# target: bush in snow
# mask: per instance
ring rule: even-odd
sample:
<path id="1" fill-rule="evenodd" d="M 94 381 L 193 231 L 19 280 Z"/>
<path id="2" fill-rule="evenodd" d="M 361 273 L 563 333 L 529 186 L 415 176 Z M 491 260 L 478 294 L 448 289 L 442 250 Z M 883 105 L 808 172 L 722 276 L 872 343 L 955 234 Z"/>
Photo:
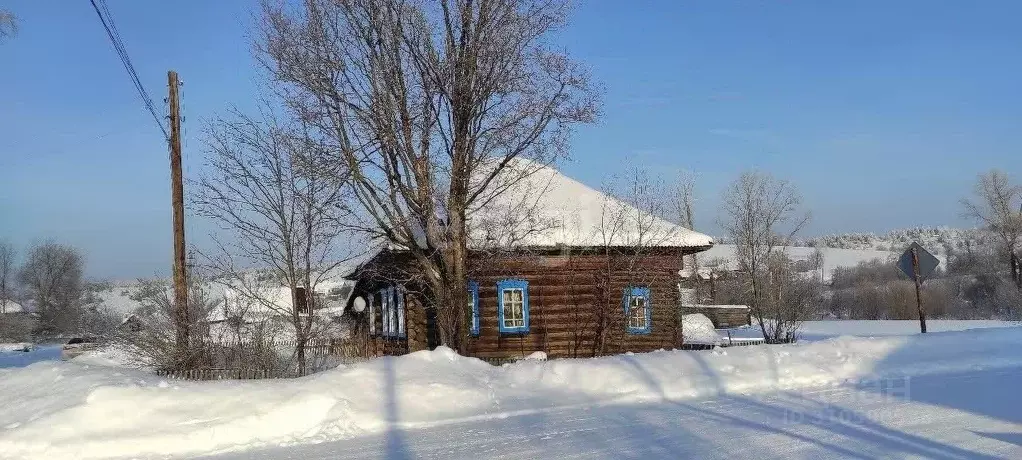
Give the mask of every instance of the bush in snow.
<path id="1" fill-rule="evenodd" d="M 0 342 L 21 342 L 31 340 L 31 334 L 33 327 L 32 317 L 24 314 L 15 314 L 0 314 Z"/>
<path id="2" fill-rule="evenodd" d="M 754 301 L 758 302 L 759 308 L 758 313 L 753 313 L 756 323 L 760 326 L 767 341 L 777 343 L 789 342 L 797 340 L 802 323 L 819 315 L 824 305 L 824 290 L 815 269 L 805 270 L 782 253 L 776 253 L 767 261 L 767 265 L 756 278 L 759 294 L 756 301 L 756 294 L 750 289 L 751 277 L 747 273 L 735 272 L 722 277 L 716 283 L 717 302 L 723 304 L 752 305 Z"/>
<path id="3" fill-rule="evenodd" d="M 186 347 L 178 349 L 176 342 L 175 313 L 173 293 L 167 281 L 162 279 L 140 280 L 135 291 L 130 293 L 131 299 L 139 303 L 140 307 L 124 321 L 116 339 L 139 364 L 150 367 L 183 369 L 196 367 L 209 360 L 203 344 L 208 336 L 208 327 L 206 323 L 209 313 L 216 303 L 204 289 L 202 281 L 198 277 L 194 276 L 189 278 L 188 317 L 188 325 L 192 342 Z"/>

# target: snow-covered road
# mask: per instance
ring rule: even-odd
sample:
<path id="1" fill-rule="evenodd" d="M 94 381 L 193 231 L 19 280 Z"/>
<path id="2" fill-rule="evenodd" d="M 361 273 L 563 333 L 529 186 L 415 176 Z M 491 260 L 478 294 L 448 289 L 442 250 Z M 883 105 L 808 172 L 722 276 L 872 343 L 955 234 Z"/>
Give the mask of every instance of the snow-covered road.
<path id="1" fill-rule="evenodd" d="M 867 382 L 853 387 L 841 387 L 661 403 L 597 406 L 584 409 L 570 409 L 412 430 L 391 430 L 383 434 L 312 445 L 300 445 L 224 454 L 208 459 L 225 460 L 258 459 L 348 459 L 381 458 L 393 459 L 568 458 L 588 459 L 711 458 L 907 458 L 951 459 L 974 458 L 1022 458 L 1022 398 L 1018 398 L 1018 386 L 1022 379 L 1022 367 Z"/>

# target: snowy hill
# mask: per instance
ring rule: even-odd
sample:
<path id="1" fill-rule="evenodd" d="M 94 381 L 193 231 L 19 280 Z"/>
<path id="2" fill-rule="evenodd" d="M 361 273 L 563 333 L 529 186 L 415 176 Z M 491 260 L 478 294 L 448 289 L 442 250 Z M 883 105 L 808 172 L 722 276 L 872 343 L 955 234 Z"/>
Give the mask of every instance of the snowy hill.
<path id="1" fill-rule="evenodd" d="M 860 263 L 878 259 L 886 261 L 895 259 L 913 242 L 917 242 L 937 257 L 941 261 L 941 266 L 946 267 L 950 255 L 963 252 L 967 246 L 977 247 L 991 243 L 993 236 L 987 231 L 980 229 L 963 229 L 947 227 L 918 227 L 914 228 L 893 230 L 881 235 L 873 233 L 849 233 L 794 240 L 791 245 L 781 249 L 794 260 L 804 260 L 810 258 L 816 248 L 820 248 L 824 257 L 824 279 L 829 279 L 836 268 L 852 267 Z M 699 260 L 701 265 L 716 261 L 722 269 L 733 269 L 735 248 L 733 244 L 718 244 L 711 249 L 699 254 Z M 723 238 L 717 238 L 722 243 L 728 242 Z"/>
<path id="2" fill-rule="evenodd" d="M 913 241 L 917 242 L 934 254 L 948 254 L 965 247 L 968 243 L 975 244 L 984 242 L 990 239 L 991 235 L 987 231 L 980 229 L 964 229 L 945 227 L 917 227 L 914 228 L 894 230 L 882 235 L 871 233 L 850 233 L 824 236 L 800 241 L 798 245 L 803 246 L 818 246 L 832 248 L 866 250 L 876 250 L 900 252 L 910 245 Z"/>
<path id="3" fill-rule="evenodd" d="M 823 281 L 829 280 L 837 268 L 854 267 L 860 263 L 874 260 L 893 261 L 899 253 L 883 250 L 834 248 L 825 247 L 820 248 L 823 258 Z M 718 270 L 737 270 L 737 263 L 735 258 L 736 246 L 731 244 L 719 244 L 706 251 L 699 253 L 699 262 L 703 269 L 714 268 Z M 813 247 L 787 246 L 777 249 L 783 252 L 791 259 L 797 261 L 810 259 L 817 249 Z"/>

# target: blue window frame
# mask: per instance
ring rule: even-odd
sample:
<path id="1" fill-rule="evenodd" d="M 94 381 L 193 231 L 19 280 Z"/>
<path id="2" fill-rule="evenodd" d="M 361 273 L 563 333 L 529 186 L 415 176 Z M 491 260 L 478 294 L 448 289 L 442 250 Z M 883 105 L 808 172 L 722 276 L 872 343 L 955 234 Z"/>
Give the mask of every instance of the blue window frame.
<path id="1" fill-rule="evenodd" d="M 471 281 L 468 283 L 469 305 L 471 313 L 471 317 L 470 334 L 473 336 L 479 336 L 480 332 L 480 322 L 479 299 L 479 288 L 478 283 Z"/>
<path id="2" fill-rule="evenodd" d="M 650 290 L 646 287 L 631 287 L 626 289 L 623 302 L 624 306 L 625 319 L 627 332 L 633 334 L 649 334 L 651 331 L 651 317 Z"/>
<path id="3" fill-rule="evenodd" d="M 500 333 L 517 334 L 529 333 L 529 306 L 528 281 L 516 279 L 501 280 L 497 284 L 498 309 L 499 317 L 498 324 Z"/>

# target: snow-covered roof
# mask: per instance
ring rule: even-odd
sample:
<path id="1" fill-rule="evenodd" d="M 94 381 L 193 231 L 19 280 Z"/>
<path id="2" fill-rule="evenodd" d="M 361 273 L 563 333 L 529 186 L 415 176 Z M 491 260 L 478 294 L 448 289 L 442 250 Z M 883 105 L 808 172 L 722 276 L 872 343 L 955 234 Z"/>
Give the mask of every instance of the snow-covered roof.
<path id="1" fill-rule="evenodd" d="M 131 298 L 131 294 L 137 285 L 120 287 L 114 287 L 109 290 L 100 291 L 95 293 L 98 301 L 103 307 L 107 308 L 112 312 L 126 316 L 133 313 L 142 306 L 140 302 Z"/>
<path id="2" fill-rule="evenodd" d="M 29 311 L 21 304 L 12 300 L 7 300 L 5 302 L 0 300 L 0 309 L 0 313 L 25 313 Z"/>
<path id="3" fill-rule="evenodd" d="M 650 214 L 571 178 L 554 168 L 523 159 L 517 159 L 507 165 L 507 175 L 516 179 L 522 172 L 535 171 L 517 182 L 509 179 L 505 185 L 497 181 L 494 190 L 505 190 L 470 215 L 470 236 L 474 247 L 510 246 L 514 247 L 589 246 L 696 247 L 707 247 L 713 245 L 712 238 Z"/>
<path id="4" fill-rule="evenodd" d="M 283 311 L 289 311 L 292 307 L 292 294 L 289 288 L 285 286 L 268 286 L 258 288 L 258 296 L 273 305 L 249 299 L 236 288 L 224 288 L 223 293 L 224 301 L 209 313 L 208 321 L 223 321 L 233 315 L 240 315 L 247 321 L 260 321 L 269 317 L 281 315 Z M 315 314 L 329 316 L 339 316 L 343 314 L 354 285 L 354 281 L 347 280 L 339 275 L 319 282 L 316 286 L 316 292 L 325 296 L 326 300 L 326 306 L 318 306 L 315 310 Z M 341 298 L 335 298 L 331 296 L 331 291 L 341 289 Z"/>

